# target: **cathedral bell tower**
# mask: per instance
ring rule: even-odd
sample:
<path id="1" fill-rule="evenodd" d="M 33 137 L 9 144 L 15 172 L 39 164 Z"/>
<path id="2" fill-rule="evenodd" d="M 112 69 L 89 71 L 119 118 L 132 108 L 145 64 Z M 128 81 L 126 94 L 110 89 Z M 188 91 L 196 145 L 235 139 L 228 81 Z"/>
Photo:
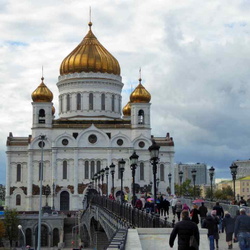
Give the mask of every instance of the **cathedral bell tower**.
<path id="1" fill-rule="evenodd" d="M 44 78 L 43 77 L 41 78 L 42 82 L 41 83 L 32 94 L 31 96 L 33 101 L 32 103 L 33 109 L 33 116 L 32 129 L 39 128 L 51 128 L 52 126 L 52 121 L 54 116 L 55 110 L 55 109 L 52 102 L 53 98 L 53 94 L 43 82 Z"/>
<path id="2" fill-rule="evenodd" d="M 150 128 L 150 108 L 151 102 L 150 104 L 151 96 L 150 94 L 141 83 L 141 78 L 139 78 L 139 84 L 131 94 L 130 97 L 130 101 L 124 108 L 128 105 L 130 106 L 131 110 L 131 122 L 132 128 Z"/>

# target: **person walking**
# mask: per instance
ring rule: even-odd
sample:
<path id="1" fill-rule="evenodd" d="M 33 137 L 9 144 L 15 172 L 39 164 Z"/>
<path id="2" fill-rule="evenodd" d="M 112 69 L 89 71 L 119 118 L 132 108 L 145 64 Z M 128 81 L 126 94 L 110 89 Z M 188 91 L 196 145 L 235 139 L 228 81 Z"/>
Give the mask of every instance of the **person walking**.
<path id="1" fill-rule="evenodd" d="M 220 202 L 216 202 L 216 204 L 213 208 L 213 210 L 216 210 L 216 214 L 219 219 L 219 226 L 218 224 L 219 229 L 219 233 L 221 232 L 222 228 L 222 220 L 224 217 L 224 211 L 222 207 L 219 203 Z"/>
<path id="2" fill-rule="evenodd" d="M 243 250 L 250 250 L 250 216 L 246 215 L 246 210 L 243 208 L 240 209 L 240 214 L 237 218 L 235 222 L 234 234 L 234 238 L 236 242 L 238 239 L 240 249 Z"/>
<path id="3" fill-rule="evenodd" d="M 198 226 L 190 220 L 189 216 L 189 212 L 187 210 L 183 210 L 181 214 L 182 220 L 182 221 L 176 223 L 171 233 L 169 240 L 169 246 L 172 248 L 174 246 L 174 242 L 177 235 L 178 235 L 178 250 L 187 250 L 196 249 L 191 246 L 190 245 L 190 241 L 191 237 L 193 237 L 197 244 L 197 248 L 199 245 L 200 239 Z"/>
<path id="4" fill-rule="evenodd" d="M 211 211 L 211 213 L 209 213 L 203 221 L 202 227 L 208 229 L 208 233 L 207 233 L 209 241 L 210 250 L 214 250 L 215 248 L 214 241 L 218 236 L 218 226 L 219 222 L 218 218 L 213 216 Z M 218 245 L 217 248 L 218 250 Z"/>
<path id="5" fill-rule="evenodd" d="M 179 222 L 180 220 L 180 218 L 182 210 L 182 204 L 180 200 L 178 200 L 176 204 L 176 212 L 178 220 Z"/>
<path id="6" fill-rule="evenodd" d="M 170 202 L 172 209 L 173 216 L 175 217 L 176 211 L 176 207 L 177 199 L 175 195 L 174 196 L 170 201 Z"/>
<path id="7" fill-rule="evenodd" d="M 201 205 L 198 210 L 199 212 L 201 225 L 202 227 L 203 220 L 206 218 L 208 210 L 206 206 L 205 207 L 204 202 L 202 202 Z"/>
<path id="8" fill-rule="evenodd" d="M 166 217 L 166 212 L 168 217 L 169 215 L 169 209 L 170 203 L 167 198 L 168 197 L 164 197 L 163 201 L 162 202 L 162 210 L 160 211 L 162 211 L 164 216 Z"/>
<path id="9" fill-rule="evenodd" d="M 232 241 L 234 230 L 235 222 L 234 218 L 231 217 L 230 213 L 226 212 L 225 215 L 225 216 L 222 222 L 222 232 L 223 234 L 225 228 L 226 237 L 226 241 L 228 245 L 228 249 L 232 249 L 233 247 Z"/>
<path id="10" fill-rule="evenodd" d="M 191 221 L 196 222 L 194 223 L 199 224 L 199 220 L 198 215 L 199 214 L 198 207 L 195 203 L 193 206 L 193 208 L 190 213 L 191 219 Z"/>

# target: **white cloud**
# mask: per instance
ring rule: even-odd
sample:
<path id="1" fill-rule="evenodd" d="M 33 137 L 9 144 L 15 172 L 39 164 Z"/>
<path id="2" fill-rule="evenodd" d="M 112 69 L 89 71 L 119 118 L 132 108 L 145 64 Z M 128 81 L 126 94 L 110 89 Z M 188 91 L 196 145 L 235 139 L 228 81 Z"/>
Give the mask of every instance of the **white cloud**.
<path id="1" fill-rule="evenodd" d="M 58 93 L 56 85 L 60 64 L 63 59 L 82 39 L 88 30 L 89 6 L 92 6 L 93 31 L 103 45 L 118 59 L 121 66 L 124 85 L 123 104 L 127 103 L 131 88 L 138 84 L 138 70 L 142 67 L 143 84 L 152 95 L 152 133 L 156 136 L 164 136 L 168 131 L 175 138 L 176 162 L 204 162 L 217 168 L 219 172 L 229 175 L 228 167 L 233 160 L 249 158 L 248 141 L 249 136 L 250 104 L 249 98 L 250 72 L 248 68 L 250 64 L 250 29 L 249 4 L 245 1 L 223 1 L 215 0 L 206 2 L 197 0 L 187 1 L 151 1 L 112 1 L 108 0 L 98 1 L 21 1 L 13 0 L 11 1 L 1 1 L 0 6 L 0 85 L 2 94 L 0 100 L 1 127 L 0 134 L 1 143 L 0 168 L 4 170 L 4 156 L 6 137 L 10 131 L 17 136 L 26 136 L 31 133 L 31 93 L 40 83 L 42 64 L 44 68 L 45 83 L 54 93 L 54 102 L 57 110 L 57 97 Z M 2 175 L 0 182 L 5 182 Z"/>

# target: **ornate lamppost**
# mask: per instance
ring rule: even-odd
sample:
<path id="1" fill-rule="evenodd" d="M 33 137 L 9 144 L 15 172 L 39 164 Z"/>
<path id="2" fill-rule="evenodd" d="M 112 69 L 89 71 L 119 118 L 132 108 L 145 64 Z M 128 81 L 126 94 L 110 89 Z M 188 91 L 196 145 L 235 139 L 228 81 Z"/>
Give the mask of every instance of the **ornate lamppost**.
<path id="1" fill-rule="evenodd" d="M 97 173 L 97 179 L 98 183 L 97 186 L 99 195 L 100 193 L 99 191 L 100 185 L 101 174 L 99 170 Z"/>
<path id="2" fill-rule="evenodd" d="M 42 208 L 42 190 L 43 172 L 43 149 L 45 145 L 44 139 L 45 140 L 46 140 L 46 136 L 44 135 L 40 135 L 39 140 L 40 138 L 39 146 L 41 149 L 41 165 L 39 175 L 40 173 L 40 184 L 39 201 L 39 210 L 38 227 L 38 235 L 37 246 L 37 250 L 40 250 L 41 244 L 41 226 Z"/>
<path id="3" fill-rule="evenodd" d="M 196 192 L 195 186 L 196 176 L 197 170 L 196 169 L 192 169 L 191 174 L 192 174 L 193 184 L 193 195 L 195 200 L 196 193 L 195 190 Z"/>
<path id="4" fill-rule="evenodd" d="M 234 197 L 234 201 L 236 199 L 235 194 L 235 182 L 237 174 L 237 170 L 238 166 L 234 163 L 232 163 L 230 167 L 232 177 L 233 183 L 233 187 Z"/>
<path id="5" fill-rule="evenodd" d="M 209 168 L 208 172 L 209 170 L 210 181 L 210 183 L 211 187 L 210 185 L 211 193 L 211 202 L 213 199 L 213 185 L 214 171 L 215 170 L 213 166 L 210 168 Z"/>
<path id="6" fill-rule="evenodd" d="M 114 180 L 115 166 L 113 163 L 113 161 L 110 166 L 110 170 L 112 178 L 112 191 L 111 189 L 113 197 L 114 197 Z"/>
<path id="7" fill-rule="evenodd" d="M 121 159 L 119 162 L 120 169 L 121 179 L 121 201 L 122 203 L 124 199 L 123 184 L 123 175 L 125 168 L 125 163 L 124 159 Z"/>
<path id="8" fill-rule="evenodd" d="M 182 196 L 182 183 L 183 175 L 183 171 L 179 171 L 178 175 L 179 173 L 180 187 L 180 196 Z"/>
<path id="9" fill-rule="evenodd" d="M 156 214 L 156 182 L 157 166 L 158 162 L 159 158 L 158 159 L 160 146 L 156 144 L 156 143 L 153 139 L 152 144 L 148 149 L 150 153 L 150 161 L 152 165 L 153 169 L 154 188 L 154 211 Z"/>
<path id="10" fill-rule="evenodd" d="M 171 182 L 172 174 L 170 172 L 168 175 L 169 182 L 170 194 L 171 196 Z"/>
<path id="11" fill-rule="evenodd" d="M 132 180 L 133 190 L 132 205 L 135 206 L 135 172 L 137 165 L 139 156 L 137 155 L 135 151 L 134 151 L 132 155 L 130 156 L 130 160 L 131 164 L 130 167 L 132 171 Z"/>
<path id="12" fill-rule="evenodd" d="M 109 169 L 107 165 L 105 169 L 106 181 L 106 194 L 108 197 L 108 181 Z"/>
<path id="13" fill-rule="evenodd" d="M 94 181 L 95 185 L 94 183 L 95 189 L 97 189 L 97 179 L 98 177 L 96 172 L 94 175 Z"/>
<path id="14" fill-rule="evenodd" d="M 103 188 L 103 184 L 105 171 L 103 168 L 100 172 L 101 176 L 101 181 L 102 183 L 101 185 L 102 195 L 104 191 Z"/>

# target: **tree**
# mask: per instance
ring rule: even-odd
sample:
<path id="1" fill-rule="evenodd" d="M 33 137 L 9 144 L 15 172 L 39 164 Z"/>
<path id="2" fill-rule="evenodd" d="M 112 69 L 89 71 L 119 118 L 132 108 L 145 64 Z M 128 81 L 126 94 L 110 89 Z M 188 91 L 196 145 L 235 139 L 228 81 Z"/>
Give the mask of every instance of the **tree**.
<path id="1" fill-rule="evenodd" d="M 12 246 L 12 242 L 18 240 L 18 228 L 19 222 L 18 213 L 16 209 L 8 209 L 8 207 L 5 211 L 4 218 L 4 224 L 6 235 L 10 243 L 10 246 Z"/>
<path id="2" fill-rule="evenodd" d="M 5 228 L 4 223 L 1 219 L 0 222 L 0 246 L 3 238 L 4 238 L 5 234 Z"/>

